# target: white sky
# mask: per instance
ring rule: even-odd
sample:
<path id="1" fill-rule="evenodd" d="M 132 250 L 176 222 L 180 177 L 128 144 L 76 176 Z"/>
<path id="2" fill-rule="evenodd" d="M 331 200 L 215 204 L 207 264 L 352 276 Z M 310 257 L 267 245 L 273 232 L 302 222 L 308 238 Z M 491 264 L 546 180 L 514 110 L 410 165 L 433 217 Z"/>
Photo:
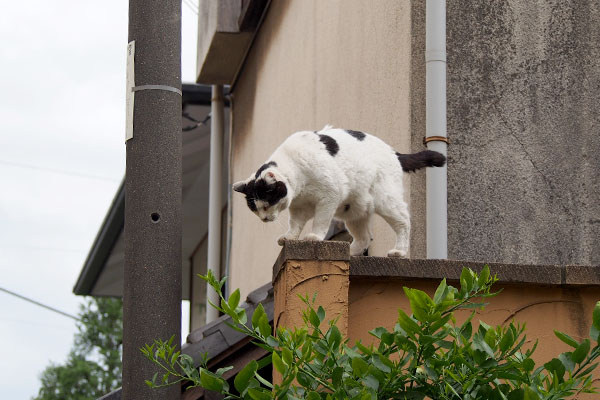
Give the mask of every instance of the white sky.
<path id="1" fill-rule="evenodd" d="M 0 147 L 0 286 L 72 314 L 77 314 L 81 298 L 72 294 L 72 289 L 97 232 L 124 173 L 125 54 L 127 41 L 128 1 L 110 0 L 101 2 L 49 1 L 32 0 L 25 2 L 0 2 Z M 0 367 L 0 398 L 17 400 L 35 397 L 39 388 L 39 375 L 50 361 L 63 362 L 72 344 L 75 325 L 73 320 L 0 292 L 0 343 L 4 344 Z M 185 0 L 183 6 L 183 39 L 182 76 L 185 83 L 195 81 L 197 17 L 186 3 L 198 0 Z"/>

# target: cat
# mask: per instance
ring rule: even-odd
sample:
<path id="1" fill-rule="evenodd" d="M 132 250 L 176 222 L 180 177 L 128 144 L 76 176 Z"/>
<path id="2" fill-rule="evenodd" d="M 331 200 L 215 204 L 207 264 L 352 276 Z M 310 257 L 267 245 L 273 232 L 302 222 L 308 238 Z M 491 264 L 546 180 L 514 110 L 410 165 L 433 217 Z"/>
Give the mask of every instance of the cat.
<path id="1" fill-rule="evenodd" d="M 333 218 L 343 221 L 353 238 L 350 248 L 351 255 L 361 255 L 369 247 L 371 240 L 370 221 L 373 214 L 379 214 L 396 233 L 396 246 L 387 253 L 392 257 L 406 257 L 408 252 L 410 225 L 408 207 L 403 198 L 403 173 L 426 167 L 442 167 L 446 161 L 445 156 L 438 152 L 427 150 L 412 154 L 400 154 L 375 136 L 359 131 L 340 129 L 328 125 L 319 131 L 299 131 L 288 137 L 262 166 L 246 180 L 234 183 L 233 190 L 245 194 L 248 207 L 264 222 L 274 221 L 280 212 L 289 208 L 289 230 L 278 239 L 278 244 L 283 245 L 284 241 L 298 239 L 307 221 L 313 217 L 312 231 L 305 236 L 304 240 L 323 240 Z"/>

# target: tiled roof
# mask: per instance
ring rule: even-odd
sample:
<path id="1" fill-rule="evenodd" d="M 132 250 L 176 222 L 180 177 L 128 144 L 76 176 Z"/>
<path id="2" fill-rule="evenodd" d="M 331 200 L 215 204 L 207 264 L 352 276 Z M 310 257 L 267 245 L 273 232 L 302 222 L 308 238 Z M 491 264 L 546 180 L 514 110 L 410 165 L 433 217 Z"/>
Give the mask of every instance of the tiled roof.
<path id="1" fill-rule="evenodd" d="M 225 375 L 226 380 L 234 375 L 252 359 L 258 359 L 266 356 L 266 351 L 251 345 L 245 335 L 231 328 L 226 324 L 231 323 L 230 317 L 224 315 L 203 327 L 190 333 L 187 337 L 186 343 L 182 347 L 182 353 L 193 357 L 195 366 L 199 366 L 203 354 L 207 354 L 209 360 L 208 367 L 214 369 L 221 367 L 224 362 L 235 367 Z M 248 295 L 246 301 L 239 306 L 246 310 L 249 322 L 258 304 L 262 303 L 270 322 L 273 322 L 274 308 L 273 288 L 272 283 L 268 283 L 255 290 Z M 201 387 L 182 392 L 182 399 L 204 399 L 204 391 Z M 121 400 L 121 388 L 120 388 L 98 399 L 99 400 Z"/>

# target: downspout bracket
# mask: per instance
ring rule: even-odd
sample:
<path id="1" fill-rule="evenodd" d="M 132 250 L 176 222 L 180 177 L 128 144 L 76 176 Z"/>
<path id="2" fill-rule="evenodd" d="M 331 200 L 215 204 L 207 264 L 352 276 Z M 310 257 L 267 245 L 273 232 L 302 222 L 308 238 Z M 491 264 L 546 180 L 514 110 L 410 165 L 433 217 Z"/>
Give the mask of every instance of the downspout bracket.
<path id="1" fill-rule="evenodd" d="M 444 136 L 429 136 L 423 138 L 423 144 L 425 145 L 430 142 L 435 141 L 439 141 L 444 142 L 449 145 L 450 143 L 448 138 Z"/>

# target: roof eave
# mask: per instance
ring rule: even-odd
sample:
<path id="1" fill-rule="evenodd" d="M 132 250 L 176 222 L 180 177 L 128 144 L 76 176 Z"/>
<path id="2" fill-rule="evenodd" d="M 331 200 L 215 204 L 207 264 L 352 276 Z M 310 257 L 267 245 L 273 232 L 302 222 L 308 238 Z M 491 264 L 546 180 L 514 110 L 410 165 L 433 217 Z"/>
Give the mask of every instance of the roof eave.
<path id="1" fill-rule="evenodd" d="M 118 238 L 124 226 L 125 194 L 125 190 L 124 185 L 125 179 L 123 179 L 106 216 L 100 228 L 89 253 L 72 292 L 77 295 L 90 295 L 106 261 Z"/>

